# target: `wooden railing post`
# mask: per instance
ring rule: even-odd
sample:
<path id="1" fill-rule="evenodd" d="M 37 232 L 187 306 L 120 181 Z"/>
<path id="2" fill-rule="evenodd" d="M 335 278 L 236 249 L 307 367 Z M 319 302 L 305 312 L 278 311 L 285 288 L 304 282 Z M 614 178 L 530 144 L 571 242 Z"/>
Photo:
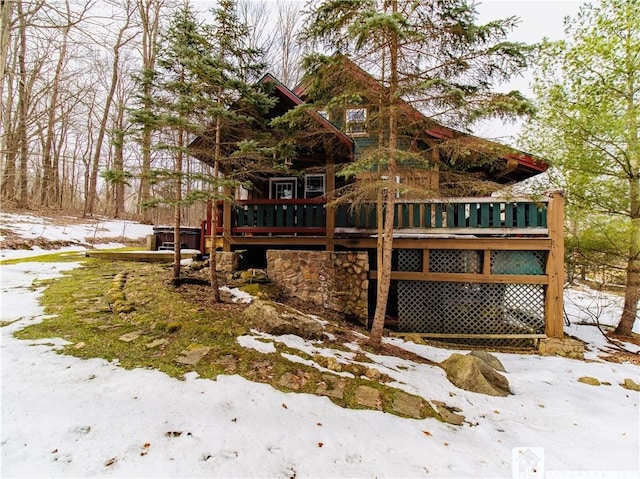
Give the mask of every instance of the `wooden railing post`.
<path id="1" fill-rule="evenodd" d="M 327 204 L 326 207 L 325 223 L 326 233 L 326 251 L 334 251 L 334 239 L 336 216 L 336 209 L 334 205 Z M 329 199 L 328 203 L 332 201 L 334 190 L 335 192 L 335 167 L 333 155 L 329 155 L 327 162 L 326 175 L 326 194 Z"/>
<path id="2" fill-rule="evenodd" d="M 223 251 L 228 252 L 232 251 L 231 250 L 230 235 L 231 231 L 232 219 L 232 206 L 230 200 L 225 200 L 223 204 Z M 229 197 L 230 193 L 229 189 L 225 187 L 225 197 Z"/>
<path id="3" fill-rule="evenodd" d="M 563 291 L 565 275 L 564 262 L 564 195 L 560 192 L 552 192 L 550 196 L 547 214 L 547 222 L 551 244 L 546 267 L 549 280 L 545 297 L 545 332 L 548 337 L 563 338 Z"/>

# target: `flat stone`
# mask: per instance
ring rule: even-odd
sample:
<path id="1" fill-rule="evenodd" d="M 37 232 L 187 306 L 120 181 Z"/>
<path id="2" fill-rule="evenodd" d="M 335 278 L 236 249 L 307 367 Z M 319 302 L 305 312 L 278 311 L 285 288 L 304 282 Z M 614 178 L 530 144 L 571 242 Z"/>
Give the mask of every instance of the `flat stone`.
<path id="1" fill-rule="evenodd" d="M 284 388 L 296 391 L 301 389 L 306 383 L 307 379 L 304 375 L 300 373 L 296 374 L 291 372 L 287 372 L 281 376 L 278 382 L 279 385 Z"/>
<path id="2" fill-rule="evenodd" d="M 141 336 L 144 332 L 145 331 L 131 331 L 133 332 L 126 333 L 120 336 L 118 339 L 125 342 L 131 342 L 135 340 Z"/>
<path id="3" fill-rule="evenodd" d="M 76 349 L 80 349 L 84 348 L 85 344 L 84 342 L 79 342 L 74 345 L 75 350 Z"/>
<path id="4" fill-rule="evenodd" d="M 257 378 L 261 381 L 267 381 L 271 379 L 272 375 L 273 367 L 273 363 L 266 359 L 257 359 L 250 362 L 249 366 L 254 373 Z"/>
<path id="5" fill-rule="evenodd" d="M 161 346 L 168 343 L 169 342 L 168 339 L 157 339 L 153 341 L 146 344 L 146 348 L 149 349 L 150 349 Z"/>
<path id="6" fill-rule="evenodd" d="M 412 342 L 419 345 L 425 345 L 426 343 L 423 338 L 423 337 L 418 334 L 406 334 L 408 335 L 404 335 L 404 340 L 408 342 Z"/>
<path id="7" fill-rule="evenodd" d="M 218 359 L 218 364 L 224 369 L 225 373 L 230 374 L 234 374 L 237 370 L 237 359 L 232 355 L 224 355 Z"/>
<path id="8" fill-rule="evenodd" d="M 197 365 L 199 361 L 203 359 L 207 355 L 211 349 L 210 347 L 193 344 L 186 350 L 181 351 L 182 356 L 176 358 L 176 362 L 183 364 L 190 365 Z"/>
<path id="9" fill-rule="evenodd" d="M 382 401 L 380 391 L 374 388 L 365 385 L 361 385 L 356 388 L 355 395 L 355 399 L 358 404 L 365 407 L 373 409 L 382 410 Z"/>
<path id="10" fill-rule="evenodd" d="M 595 386 L 599 386 L 601 385 L 600 381 L 597 378 L 585 376 L 583 377 L 578 378 L 578 382 L 580 382 L 586 384 Z"/>
<path id="11" fill-rule="evenodd" d="M 102 325 L 97 327 L 99 328 L 97 329 L 104 331 L 106 331 L 120 328 L 120 326 L 118 325 Z"/>
<path id="12" fill-rule="evenodd" d="M 331 375 L 323 375 L 323 381 L 317 384 L 316 394 L 322 395 L 339 399 L 343 399 L 346 386 L 346 381 L 340 378 L 329 376 Z"/>
<path id="13" fill-rule="evenodd" d="M 421 412 L 423 402 L 422 398 L 400 391 L 397 391 L 395 395 L 394 401 L 392 406 L 392 410 L 397 413 L 406 416 L 418 419 L 422 417 Z"/>
<path id="14" fill-rule="evenodd" d="M 327 362 L 326 367 L 331 370 L 333 371 L 340 372 L 342 371 L 342 365 L 338 362 L 336 358 L 332 356 L 328 357 L 327 356 L 326 364 Z"/>
<path id="15" fill-rule="evenodd" d="M 365 377 L 372 380 L 376 381 L 380 379 L 382 375 L 378 369 L 374 368 L 368 368 L 365 372 Z"/>
<path id="16" fill-rule="evenodd" d="M 439 401 L 433 401 L 434 405 L 436 405 L 437 411 L 440 416 L 444 422 L 455 425 L 464 425 L 465 418 L 463 415 L 457 414 L 449 407 L 445 404 Z"/>
<path id="17" fill-rule="evenodd" d="M 636 382 L 629 378 L 625 378 L 623 383 L 621 383 L 621 386 L 626 389 L 636 391 L 640 391 L 640 384 L 636 383 Z"/>

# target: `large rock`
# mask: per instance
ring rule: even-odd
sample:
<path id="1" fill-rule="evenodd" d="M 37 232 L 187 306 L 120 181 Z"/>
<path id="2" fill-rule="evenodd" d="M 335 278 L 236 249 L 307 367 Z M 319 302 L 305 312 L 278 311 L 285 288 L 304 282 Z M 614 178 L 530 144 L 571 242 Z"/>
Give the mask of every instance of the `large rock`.
<path id="1" fill-rule="evenodd" d="M 469 353 L 469 355 L 477 357 L 485 362 L 491 367 L 497 371 L 503 372 L 507 372 L 500 360 L 495 356 L 486 351 L 473 351 Z"/>
<path id="2" fill-rule="evenodd" d="M 291 334 L 308 339 L 322 339 L 323 329 L 321 323 L 310 316 L 295 309 L 282 304 L 267 300 L 257 299 L 246 309 L 244 314 L 250 325 L 261 331 L 276 335 Z"/>
<path id="3" fill-rule="evenodd" d="M 448 379 L 459 388 L 474 392 L 495 396 L 506 396 L 512 394 L 510 390 L 508 380 L 502 375 L 496 371 L 483 360 L 475 356 L 454 353 L 446 360 L 439 364 L 446 371 Z"/>

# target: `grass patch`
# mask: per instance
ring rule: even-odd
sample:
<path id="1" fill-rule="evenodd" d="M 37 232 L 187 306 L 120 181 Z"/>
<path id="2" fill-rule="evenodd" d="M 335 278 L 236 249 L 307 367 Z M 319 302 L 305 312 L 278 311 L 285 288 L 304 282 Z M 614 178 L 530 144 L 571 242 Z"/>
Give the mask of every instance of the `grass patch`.
<path id="1" fill-rule="evenodd" d="M 40 283 L 46 285 L 42 300 L 46 314 L 55 315 L 15 333 L 17 338 L 33 340 L 60 337 L 70 342 L 60 352 L 85 359 L 98 357 L 117 362 L 122 368 L 153 368 L 182 380 L 187 372 L 196 372 L 202 378 L 214 379 L 220 374 L 239 374 L 250 380 L 268 384 L 281 391 L 317 394 L 328 377 L 344 391 L 343 397 L 330 397 L 333 402 L 343 407 L 363 409 L 367 407 L 357 403 L 355 392 L 357 387 L 365 384 L 379 390 L 382 400 L 382 410 L 396 414 L 392 408 L 394 395 L 397 390 L 382 383 L 357 377 L 346 377 L 287 359 L 281 353 L 288 353 L 306 360 L 313 360 L 310 355 L 275 342 L 276 353 L 264 353 L 240 346 L 236 337 L 251 334 L 243 316 L 246 305 L 231 303 L 212 304 L 208 296 L 208 288 L 186 282 L 175 287 L 171 280 L 171 266 L 154 263 L 138 263 L 126 261 L 107 261 L 89 258 L 82 266 L 67 272 L 60 278 Z M 181 363 L 199 348 L 209 348 L 207 353 L 195 364 Z M 423 407 L 422 417 L 438 416 L 430 407 Z M 358 361 L 368 360 L 364 354 L 358 354 Z M 343 345 L 331 343 L 331 348 L 340 349 Z"/>
<path id="2" fill-rule="evenodd" d="M 70 262 L 75 262 L 85 259 L 85 251 L 79 251 L 77 252 L 66 252 L 46 253 L 41 255 L 22 258 L 15 258 L 0 261 L 0 265 L 12 265 L 33 262 L 53 263 Z"/>
<path id="3" fill-rule="evenodd" d="M 84 260 L 86 256 L 85 253 L 90 250 L 84 251 L 76 251 L 58 252 L 44 253 L 40 255 L 21 258 L 17 258 L 2 260 L 0 260 L 0 265 L 13 265 L 22 263 L 35 262 L 53 263 L 68 262 L 74 262 L 80 260 Z M 140 246 L 129 246 L 127 247 L 109 249 L 108 251 L 140 251 Z"/>

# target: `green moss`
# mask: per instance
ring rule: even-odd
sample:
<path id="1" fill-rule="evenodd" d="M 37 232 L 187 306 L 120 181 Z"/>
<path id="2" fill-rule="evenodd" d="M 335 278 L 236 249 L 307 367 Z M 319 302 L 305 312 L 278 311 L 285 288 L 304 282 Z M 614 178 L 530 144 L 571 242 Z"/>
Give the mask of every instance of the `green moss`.
<path id="1" fill-rule="evenodd" d="M 255 297 L 264 296 L 272 300 L 277 300 L 280 294 L 280 292 L 276 285 L 269 284 L 253 283 L 244 285 L 238 288 L 239 289 Z"/>
<path id="2" fill-rule="evenodd" d="M 85 251 L 80 252 L 60 252 L 50 253 L 24 258 L 18 258 L 3 260 L 0 261 L 0 265 L 12 265 L 24 263 L 34 262 L 55 263 L 85 261 Z"/>
<path id="3" fill-rule="evenodd" d="M 310 366 L 289 360 L 281 355 L 285 352 L 309 361 L 311 355 L 275 342 L 277 352 L 267 354 L 238 345 L 237 337 L 251 333 L 242 318 L 245 306 L 224 304 L 204 306 L 180 291 L 189 285 L 174 287 L 171 282 L 171 269 L 157 264 L 98 260 L 89 258 L 82 267 L 66 272 L 61 278 L 40 283 L 46 286 L 42 299 L 46 314 L 55 315 L 15 333 L 17 337 L 24 339 L 63 338 L 70 342 L 60 352 L 82 358 L 100 357 L 117 363 L 124 368 L 154 368 L 180 380 L 187 372 L 196 371 L 200 377 L 214 379 L 220 374 L 239 374 L 248 379 L 268 384 L 277 389 L 287 392 L 315 393 L 318 384 L 327 373 Z M 381 393 L 384 411 L 394 413 L 391 409 L 394 388 L 358 377 L 344 378 L 346 382 L 344 399 L 331 399 L 341 407 L 362 408 L 354 399 L 356 388 L 362 384 L 377 388 Z M 195 366 L 186 365 L 177 361 L 193 343 L 212 348 Z M 282 378 L 287 373 L 295 374 L 300 380 L 295 389 L 287 388 Z M 370 362 L 366 356 L 359 355 L 357 360 Z M 352 368 L 356 373 L 367 368 L 359 366 Z M 425 409 L 425 417 L 433 414 Z M 265 285 L 250 285 L 261 288 Z"/>

